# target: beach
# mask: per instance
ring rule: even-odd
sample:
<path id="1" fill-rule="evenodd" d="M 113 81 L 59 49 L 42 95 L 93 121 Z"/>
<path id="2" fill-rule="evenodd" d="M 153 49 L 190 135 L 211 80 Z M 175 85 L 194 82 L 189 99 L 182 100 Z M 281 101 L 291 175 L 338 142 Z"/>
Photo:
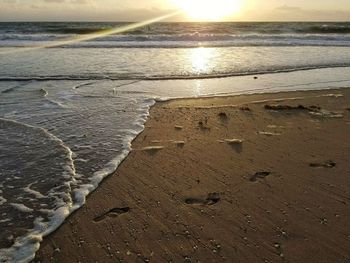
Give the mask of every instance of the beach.
<path id="1" fill-rule="evenodd" d="M 33 262 L 283 262 L 346 262 L 350 260 L 350 165 L 348 161 L 350 156 L 350 88 L 328 90 L 288 92 L 173 100 L 157 103 L 152 107 L 144 130 L 132 143 L 132 150 L 113 175 L 108 176 L 95 191 L 89 195 L 85 205 L 70 216 L 55 233 L 45 237 Z"/>
<path id="2" fill-rule="evenodd" d="M 178 173 L 177 183 L 185 176 L 204 176 L 209 168 L 210 178 L 216 169 L 219 175 L 249 176 L 265 177 L 264 182 L 277 176 L 266 168 L 251 166 L 259 163 L 251 156 L 245 156 L 258 139 L 277 140 L 287 138 L 284 129 L 267 124 L 257 132 L 257 125 L 270 115 L 259 115 L 261 111 L 250 112 L 255 119 L 244 119 L 249 111 L 238 111 L 236 120 L 229 111 L 218 116 L 214 109 L 198 110 L 191 104 L 214 103 L 220 105 L 245 104 L 256 97 L 247 95 L 261 93 L 279 96 L 278 92 L 334 89 L 350 86 L 350 22 L 234 22 L 160 21 L 149 24 L 136 19 L 134 23 L 120 21 L 108 22 L 49 22 L 17 22 L 5 21 L 0 24 L 0 176 L 0 262 L 28 262 L 33 259 L 42 239 L 60 227 L 70 215 L 84 206 L 87 197 L 109 176 L 124 169 L 120 164 L 129 156 L 126 162 L 144 155 L 160 164 L 146 163 L 156 171 L 164 171 L 163 166 L 169 161 L 169 171 Z M 198 203 L 198 198 L 207 200 L 199 203 L 217 203 L 203 206 L 212 209 L 223 206 L 229 193 L 213 186 L 193 197 L 186 190 L 191 186 L 180 184 L 175 196 L 190 203 Z M 117 196 L 112 200 L 125 200 L 126 204 L 108 204 L 111 214 L 122 214 L 121 219 L 136 211 L 132 202 Z M 313 119 L 325 115 L 325 120 L 340 121 L 347 118 L 323 112 L 318 108 L 300 108 L 290 111 L 304 113 L 309 111 Z M 183 101 L 179 99 L 237 95 L 226 102 L 213 99 Z M 156 127 L 160 132 L 151 140 L 133 140 L 141 133 L 155 132 Z M 209 149 L 215 154 L 214 162 L 199 154 Z M 235 160 L 235 155 L 252 159 L 234 162 L 225 168 L 229 157 Z M 257 149 L 259 158 L 266 155 L 266 161 L 271 157 L 262 145 Z M 120 182 L 125 191 L 134 191 L 134 183 Z M 182 209 L 197 209 L 199 204 L 193 205 L 185 203 Z M 182 109 L 171 105 L 175 103 L 191 103 Z M 169 123 L 176 115 L 176 120 L 166 129 L 161 125 Z M 258 180 L 247 185 L 254 188 L 262 180 Z M 101 218 L 94 226 L 106 224 Z M 93 218 L 107 208 L 102 206 Z M 209 114 L 211 119 L 205 120 L 205 114 Z M 248 124 L 235 126 L 241 121 Z M 200 168 L 194 166 L 198 159 Z M 243 134 L 247 129 L 253 133 Z M 287 132 L 293 128 L 287 125 Z M 174 125 L 184 126 L 175 129 Z M 237 173 L 243 169 L 245 173 Z"/>

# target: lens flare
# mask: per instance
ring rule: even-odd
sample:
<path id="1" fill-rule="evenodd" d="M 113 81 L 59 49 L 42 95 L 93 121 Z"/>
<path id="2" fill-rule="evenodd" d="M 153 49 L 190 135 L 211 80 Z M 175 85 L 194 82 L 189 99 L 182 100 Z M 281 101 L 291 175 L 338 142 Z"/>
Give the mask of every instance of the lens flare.
<path id="1" fill-rule="evenodd" d="M 3 54 L 15 53 L 35 50 L 58 47 L 62 46 L 71 45 L 80 42 L 87 41 L 95 39 L 114 34 L 118 34 L 132 30 L 152 24 L 172 17 L 180 13 L 180 10 L 172 13 L 145 21 L 134 23 L 124 26 L 95 32 L 90 34 L 83 35 L 72 38 L 69 38 L 56 41 L 55 42 L 43 45 L 19 48 L 15 48 L 10 50 L 0 51 L 0 55 Z"/>

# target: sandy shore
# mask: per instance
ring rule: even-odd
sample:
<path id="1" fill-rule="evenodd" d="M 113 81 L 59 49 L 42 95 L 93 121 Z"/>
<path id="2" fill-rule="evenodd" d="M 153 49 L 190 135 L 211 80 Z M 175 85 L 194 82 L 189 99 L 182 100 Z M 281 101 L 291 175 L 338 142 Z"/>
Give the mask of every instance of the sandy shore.
<path id="1" fill-rule="evenodd" d="M 350 262 L 350 89 L 322 91 L 297 92 L 216 98 L 177 100 L 156 104 L 153 108 L 145 129 L 133 142 L 133 150 L 114 175 L 110 176 L 88 199 L 84 207 L 72 215 L 60 229 L 45 239 L 36 257 L 35 262 L 280 262 Z"/>

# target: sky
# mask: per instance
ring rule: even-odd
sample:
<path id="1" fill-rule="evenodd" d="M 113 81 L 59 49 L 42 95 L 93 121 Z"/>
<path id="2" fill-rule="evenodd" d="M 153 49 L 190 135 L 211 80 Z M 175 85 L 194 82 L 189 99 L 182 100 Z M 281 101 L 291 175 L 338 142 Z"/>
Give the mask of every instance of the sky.
<path id="1" fill-rule="evenodd" d="M 176 11 L 180 8 L 175 2 L 183 0 L 0 0 L 0 21 L 140 21 L 156 17 Z M 235 0 L 240 2 L 240 7 L 238 11 L 220 18 L 219 21 L 350 21 L 350 0 Z M 191 21 L 197 20 L 184 12 L 170 19 L 173 21 Z M 215 2 L 215 0 L 201 0 L 204 1 L 210 1 Z"/>

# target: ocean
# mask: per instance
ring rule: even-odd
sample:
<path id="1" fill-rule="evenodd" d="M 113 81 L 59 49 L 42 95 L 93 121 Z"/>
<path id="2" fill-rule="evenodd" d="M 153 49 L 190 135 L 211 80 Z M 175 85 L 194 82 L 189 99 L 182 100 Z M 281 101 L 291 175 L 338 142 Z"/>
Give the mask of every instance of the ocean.
<path id="1" fill-rule="evenodd" d="M 43 48 L 63 39 L 74 39 L 80 36 L 125 25 L 125 23 L 0 23 L 0 230 L 0 262 L 28 262 L 33 258 L 42 238 L 58 228 L 68 215 L 85 203 L 86 196 L 93 191 L 106 176 L 111 175 L 131 150 L 131 141 L 143 130 L 150 108 L 156 101 L 180 98 L 302 90 L 350 87 L 350 23 L 156 23 L 116 35 L 112 35 L 50 48 Z"/>

